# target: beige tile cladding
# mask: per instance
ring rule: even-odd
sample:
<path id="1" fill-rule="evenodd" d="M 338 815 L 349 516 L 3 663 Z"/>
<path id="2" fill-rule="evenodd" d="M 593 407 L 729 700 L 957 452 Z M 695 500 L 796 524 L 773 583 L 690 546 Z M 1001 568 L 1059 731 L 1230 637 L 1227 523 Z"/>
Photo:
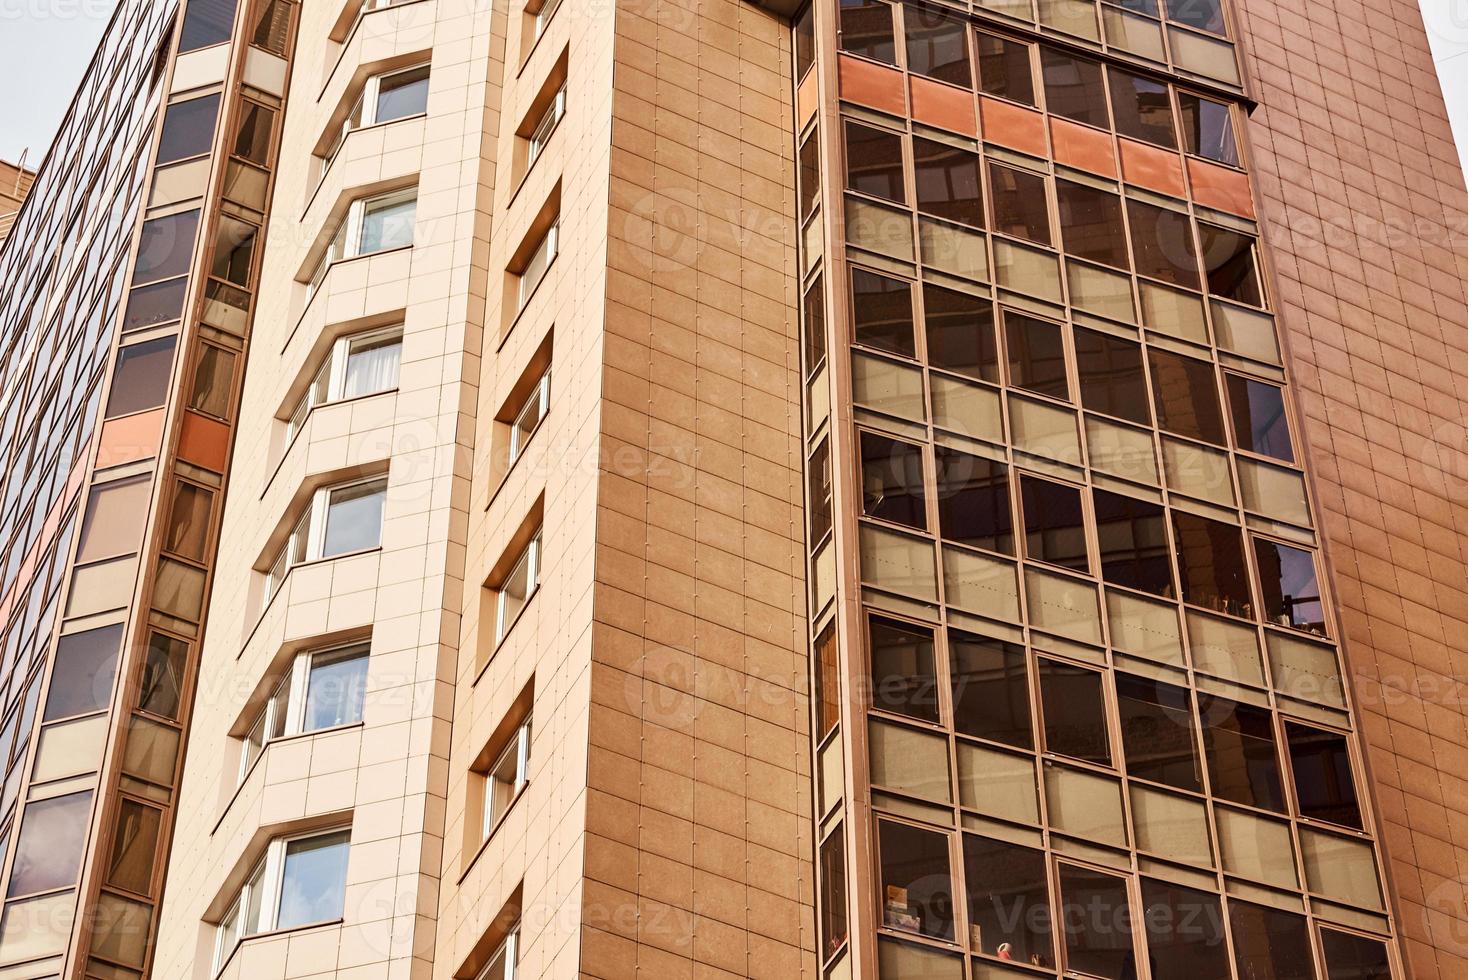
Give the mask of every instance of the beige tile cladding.
<path id="1" fill-rule="evenodd" d="M 486 276 L 483 262 L 495 148 L 477 135 L 496 124 L 505 15 L 463 0 L 421 0 L 367 14 L 341 49 L 326 41 L 345 4 L 332 0 L 304 8 L 250 354 L 207 636 L 158 943 L 155 976 L 178 980 L 210 977 L 216 917 L 272 834 L 350 822 L 352 835 L 343 921 L 243 943 L 222 975 L 255 980 L 301 977 L 401 978 L 430 977 L 434 954 L 460 600 Z M 294 650 L 371 630 L 371 656 L 362 726 L 277 741 L 235 790 L 239 743 L 230 732 Z M 298 566 L 263 610 L 258 564 L 273 549 L 314 486 L 359 472 L 387 472 L 389 482 L 381 550 Z M 404 321 L 404 344 L 398 390 L 318 409 L 288 448 L 276 415 L 313 370 L 336 332 L 399 317 Z M 414 248 L 338 263 L 309 303 L 300 275 L 318 235 L 351 198 L 381 186 L 416 182 L 419 192 Z M 421 55 L 432 60 L 427 116 L 352 133 L 318 191 L 310 155 L 355 85 L 383 61 Z"/>
<path id="2" fill-rule="evenodd" d="M 598 503 L 582 975 L 598 977 L 796 977 L 814 976 L 799 401 L 789 34 L 782 22 L 740 0 L 667 0 L 617 4 L 601 482 Z"/>
<path id="3" fill-rule="evenodd" d="M 1378 0 L 1307 5 L 1253 0 L 1238 5 L 1246 31 L 1248 66 L 1261 104 L 1248 125 L 1298 399 L 1306 424 L 1345 635 L 1345 648 L 1377 795 L 1406 956 L 1414 980 L 1455 980 L 1468 975 L 1468 727 L 1461 687 L 1468 672 L 1468 457 L 1468 200 L 1416 0 Z"/>

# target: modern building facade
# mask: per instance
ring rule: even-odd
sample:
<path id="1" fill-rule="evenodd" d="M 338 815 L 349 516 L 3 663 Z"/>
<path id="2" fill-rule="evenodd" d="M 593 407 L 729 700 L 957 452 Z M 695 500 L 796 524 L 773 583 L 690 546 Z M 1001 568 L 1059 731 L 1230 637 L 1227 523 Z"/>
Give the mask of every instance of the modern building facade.
<path id="1" fill-rule="evenodd" d="M 23 166 L 0 160 L 0 244 L 4 241 L 13 225 L 15 216 L 34 182 L 35 173 Z"/>
<path id="2" fill-rule="evenodd" d="M 123 0 L 4 250 L 0 635 L 3 639 L 0 979 L 736 977 L 890 980 L 1447 980 L 1468 974 L 1463 709 L 1452 693 L 1464 647 L 1463 245 L 1452 238 L 1468 203 L 1414 3 L 1293 9 L 1215 0 L 764 0 L 333 0 Z"/>

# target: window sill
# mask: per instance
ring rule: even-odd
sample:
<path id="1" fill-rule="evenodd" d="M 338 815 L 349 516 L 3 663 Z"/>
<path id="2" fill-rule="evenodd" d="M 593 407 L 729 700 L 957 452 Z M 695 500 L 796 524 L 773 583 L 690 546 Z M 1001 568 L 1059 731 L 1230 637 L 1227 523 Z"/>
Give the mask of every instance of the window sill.
<path id="1" fill-rule="evenodd" d="M 484 838 L 466 863 L 457 880 L 457 884 L 462 884 L 480 858 L 495 838 L 516 806 L 525 795 L 532 779 L 528 778 L 524 784 L 505 809 L 504 813 L 491 831 Z"/>
<path id="2" fill-rule="evenodd" d="M 282 449 L 280 456 L 260 492 L 260 500 L 265 497 L 292 451 L 309 425 L 317 410 L 358 402 L 390 394 L 396 395 L 400 389 L 396 386 L 378 391 L 320 403 L 311 407 L 301 425 Z M 279 416 L 275 417 L 279 422 Z"/>
<path id="3" fill-rule="evenodd" d="M 325 290 L 326 281 L 335 269 L 344 264 L 398 252 L 411 251 L 414 247 L 413 243 L 401 245 L 338 259 L 330 263 L 323 274 L 322 285 L 311 293 L 300 316 L 288 334 L 279 353 L 284 354 L 294 339 L 301 325 L 314 307 L 317 299 Z M 299 283 L 302 281 L 296 278 L 295 282 Z"/>

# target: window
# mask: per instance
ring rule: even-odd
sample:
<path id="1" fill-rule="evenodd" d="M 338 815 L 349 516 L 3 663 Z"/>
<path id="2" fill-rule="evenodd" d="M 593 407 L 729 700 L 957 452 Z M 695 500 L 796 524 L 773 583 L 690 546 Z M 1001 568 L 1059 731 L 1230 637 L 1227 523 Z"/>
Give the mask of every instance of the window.
<path id="1" fill-rule="evenodd" d="M 1060 324 L 1005 310 L 1004 323 L 1010 385 L 1064 400 L 1070 398 L 1065 356 L 1064 329 Z"/>
<path id="2" fill-rule="evenodd" d="M 943 538 L 976 547 L 1011 555 L 1014 549 L 1007 466 L 1000 462 L 939 445 L 935 447 L 939 524 Z"/>
<path id="3" fill-rule="evenodd" d="M 1081 492 L 1078 488 L 1022 474 L 1020 482 L 1027 558 L 1080 571 L 1089 569 Z"/>
<path id="4" fill-rule="evenodd" d="M 1178 95 L 1181 118 L 1184 148 L 1188 152 L 1230 166 L 1238 166 L 1240 161 L 1233 126 L 1231 108 L 1226 104 L 1181 90 Z"/>
<path id="5" fill-rule="evenodd" d="M 1208 290 L 1211 294 L 1256 307 L 1264 305 L 1254 254 L 1254 239 L 1250 236 L 1216 226 L 1199 223 L 1200 244 Z"/>
<path id="6" fill-rule="evenodd" d="M 915 355 L 915 347 L 911 284 L 906 281 L 853 267 L 851 274 L 853 297 L 854 338 L 858 343 L 910 357 Z"/>
<path id="7" fill-rule="evenodd" d="M 1023 647 L 950 627 L 947 635 L 949 648 L 955 728 L 958 732 L 1024 749 L 1033 749 L 1034 742 L 1031 722 L 1027 656 Z"/>
<path id="8" fill-rule="evenodd" d="M 156 164 L 161 165 L 206 154 L 211 151 L 220 101 L 220 94 L 169 104 L 165 114 L 162 132 L 159 138 Z"/>
<path id="9" fill-rule="evenodd" d="M 250 39 L 251 44 L 279 57 L 285 58 L 291 12 L 291 8 L 287 0 L 263 0 L 255 19 L 255 26 Z"/>
<path id="10" fill-rule="evenodd" d="M 301 653 L 295 657 L 246 736 L 237 777 L 243 780 L 268 743 L 276 739 L 358 723 L 362 720 L 369 660 L 368 643 L 357 643 L 349 646 Z"/>
<path id="11" fill-rule="evenodd" d="M 1316 975 L 1312 959 L 1307 923 L 1303 916 L 1232 899 L 1228 903 L 1229 920 L 1233 937 L 1235 963 L 1238 976 L 1271 980 L 1312 980 Z"/>
<path id="12" fill-rule="evenodd" d="M 346 829 L 273 840 L 217 927 L 214 966 L 216 972 L 224 966 L 238 941 L 263 932 L 296 928 L 336 920 L 342 917 L 351 831 Z"/>
<path id="13" fill-rule="evenodd" d="M 872 707 L 935 723 L 939 720 L 939 715 L 933 633 L 931 629 L 872 615 L 869 624 Z"/>
<path id="14" fill-rule="evenodd" d="M 235 16 L 236 0 L 192 0 L 187 8 L 180 36 L 178 51 L 183 53 L 226 42 L 231 38 Z"/>
<path id="15" fill-rule="evenodd" d="M 1061 863 L 1059 871 L 1061 914 L 1058 920 L 1064 928 L 1067 970 L 1110 980 L 1127 980 L 1138 975 L 1131 931 L 1132 925 L 1127 892 L 1127 879 L 1081 867 Z"/>
<path id="16" fill-rule="evenodd" d="M 164 550 L 171 554 L 203 563 L 213 505 L 214 492 L 202 486 L 177 480 L 174 485 L 174 492 L 165 528 Z"/>
<path id="17" fill-rule="evenodd" d="M 133 285 L 184 276 L 191 268 L 200 212 L 196 209 L 145 221 L 141 228 L 132 279 Z"/>
<path id="18" fill-rule="evenodd" d="M 977 33 L 980 82 L 980 88 L 985 94 L 1008 99 L 1029 106 L 1036 105 L 1029 44 L 981 31 Z"/>
<path id="19" fill-rule="evenodd" d="M 1073 120 L 1102 128 L 1109 128 L 1105 90 L 1100 63 L 1068 54 L 1042 45 L 1040 50 L 1045 92 L 1046 107 L 1050 112 Z"/>
<path id="20" fill-rule="evenodd" d="M 1168 15 L 1171 20 L 1203 31 L 1222 36 L 1226 34 L 1225 21 L 1221 0 L 1167 0 Z"/>
<path id="21" fill-rule="evenodd" d="M 984 210 L 981 187 L 979 154 L 914 135 L 913 142 L 916 199 L 919 211 L 982 228 Z"/>
<path id="22" fill-rule="evenodd" d="M 994 229 L 999 232 L 1047 246 L 1052 244 L 1046 182 L 1044 176 L 990 162 L 989 175 L 991 187 Z"/>
<path id="23" fill-rule="evenodd" d="M 842 675 L 835 633 L 834 617 L 822 630 L 815 642 L 815 657 L 818 667 L 816 679 L 816 698 L 818 717 L 818 741 L 823 742 L 840 721 L 842 690 Z"/>
<path id="24" fill-rule="evenodd" d="M 1277 386 L 1235 374 L 1225 374 L 1225 380 L 1236 447 L 1242 450 L 1272 457 L 1287 463 L 1295 461 L 1284 404 L 1282 389 Z"/>
<path id="25" fill-rule="evenodd" d="M 815 58 L 814 2 L 806 4 L 803 10 L 795 19 L 793 26 L 793 45 L 795 50 L 796 70 L 796 79 L 802 79 L 812 66 Z"/>
<path id="26" fill-rule="evenodd" d="M 880 856 L 882 925 L 889 929 L 917 934 L 948 941 L 954 941 L 953 895 L 948 837 L 944 834 L 886 820 L 878 820 L 878 831 Z"/>
<path id="27" fill-rule="evenodd" d="M 274 110 L 251 101 L 243 101 L 235 139 L 230 151 L 233 155 L 263 167 L 268 165 L 276 114 Z"/>
<path id="28" fill-rule="evenodd" d="M 1085 408 L 1145 425 L 1152 423 L 1140 345 L 1109 334 L 1077 326 L 1073 332 L 1081 401 Z"/>
<path id="29" fill-rule="evenodd" d="M 1220 899 L 1217 895 L 1169 882 L 1144 877 L 1142 881 L 1142 898 L 1149 953 L 1153 976 L 1187 978 L 1191 980 L 1231 980 Z"/>
<path id="30" fill-rule="evenodd" d="M 1172 514 L 1182 596 L 1186 602 L 1219 612 L 1248 617 L 1253 612 L 1239 527 L 1234 525 L 1175 510 Z"/>
<path id="31" fill-rule="evenodd" d="M 841 50 L 848 53 L 857 54 L 892 65 L 896 65 L 896 49 L 892 7 L 884 0 L 840 0 L 840 32 Z"/>
<path id="32" fill-rule="evenodd" d="M 44 722 L 91 713 L 110 706 L 118 652 L 121 644 L 123 628 L 120 624 L 64 635 L 57 640 L 50 686 L 43 715 Z"/>
<path id="33" fill-rule="evenodd" d="M 235 360 L 237 355 L 233 351 L 207 344 L 202 344 L 197 348 L 198 352 L 188 406 L 193 410 L 217 419 L 228 420 L 231 415 Z"/>
<path id="34" fill-rule="evenodd" d="M 977 379 L 996 383 L 1000 380 L 993 305 L 988 299 L 925 283 L 923 287 L 924 323 L 929 363 L 933 366 Z"/>
<path id="35" fill-rule="evenodd" d="M 497 591 L 495 614 L 495 645 L 499 644 L 516 621 L 539 585 L 540 573 L 541 532 L 538 528 L 511 569 Z"/>
<path id="36" fill-rule="evenodd" d="M 550 381 L 550 372 L 548 368 L 533 387 L 510 425 L 508 452 L 508 461 L 511 465 L 519 458 L 529 440 L 545 417 L 549 407 Z"/>
<path id="37" fill-rule="evenodd" d="M 394 389 L 398 383 L 402 346 L 402 327 L 392 327 L 338 338 L 332 345 L 316 375 L 297 403 L 288 421 L 286 439 L 292 439 L 315 407 L 347 399 L 361 397 Z"/>
<path id="38" fill-rule="evenodd" d="M 821 893 L 820 910 L 821 914 L 822 960 L 829 959 L 845 942 L 848 936 L 844 835 L 839 825 L 821 844 L 819 854 Z"/>
<path id="39" fill-rule="evenodd" d="M 1313 553 L 1262 538 L 1254 538 L 1254 546 L 1260 581 L 1262 613 L 1266 621 L 1322 636 L 1326 635 L 1324 613 Z"/>
<path id="40" fill-rule="evenodd" d="M 1190 696 L 1187 689 L 1147 678 L 1118 673 L 1116 679 L 1119 722 L 1128 774 L 1192 792 L 1202 792 L 1202 786 Z"/>
<path id="41" fill-rule="evenodd" d="M 863 514 L 920 529 L 927 529 L 923 459 L 921 446 L 863 431 L 860 435 L 863 491 Z"/>
<path id="42" fill-rule="evenodd" d="M 1102 678 L 1099 672 L 1040 657 L 1038 661 L 1038 673 L 1044 719 L 1045 751 L 1103 765 L 1110 765 L 1112 756 L 1107 731 L 1105 697 Z"/>
<path id="43" fill-rule="evenodd" d="M 822 540 L 830 529 L 832 522 L 832 477 L 828 441 L 823 438 L 811 455 L 808 468 L 810 511 L 810 540 L 813 544 Z"/>
<path id="44" fill-rule="evenodd" d="M 906 6 L 904 10 L 908 71 L 966 87 L 971 85 L 968 59 L 966 22 L 915 6 Z"/>
<path id="45" fill-rule="evenodd" d="M 1055 182 L 1061 231 L 1065 251 L 1070 254 L 1120 268 L 1127 268 L 1128 264 L 1121 212 L 1120 198 L 1116 194 L 1058 178 Z"/>
<path id="46" fill-rule="evenodd" d="M 564 83 L 554 95 L 528 137 L 526 169 L 533 165 L 549 141 L 552 134 L 565 114 L 567 101 L 567 87 Z"/>
<path id="47" fill-rule="evenodd" d="M 847 187 L 852 190 L 897 203 L 906 203 L 903 164 L 902 135 L 854 122 L 848 120 L 845 124 L 847 164 Z"/>
<path id="48" fill-rule="evenodd" d="M 1385 943 L 1371 938 L 1322 928 L 1320 932 L 1326 967 L 1327 980 L 1391 980 L 1390 961 Z"/>
<path id="49" fill-rule="evenodd" d="M 531 720 L 527 717 L 515 730 L 508 743 L 486 773 L 484 783 L 482 834 L 485 839 L 489 837 L 528 782 L 530 770 Z"/>
<path id="50" fill-rule="evenodd" d="M 1048 878 L 1044 853 L 1027 847 L 969 834 L 962 840 L 970 931 L 968 946 L 972 952 L 1042 967 L 1054 967 L 1054 950 L 1051 926 Z M 980 968 L 975 975 L 984 975 Z"/>
<path id="51" fill-rule="evenodd" d="M 296 564 L 379 547 L 388 479 L 381 477 L 317 490 L 267 575 L 266 597 L 272 596 L 290 568 Z"/>
<path id="52" fill-rule="evenodd" d="M 424 64 L 408 68 L 369 76 L 365 81 L 359 98 L 343 123 L 328 153 L 326 166 L 329 167 L 349 134 L 356 130 L 424 114 L 426 110 L 431 66 Z"/>
<path id="53" fill-rule="evenodd" d="M 802 225 L 813 212 L 819 200 L 820 188 L 820 141 L 815 131 L 802 143 L 799 152 L 799 218 Z M 814 8 L 808 7 L 807 12 Z"/>
<path id="54" fill-rule="evenodd" d="M 1285 729 L 1298 810 L 1302 817 L 1325 821 L 1361 830 L 1363 826 L 1346 736 L 1287 720 Z"/>
<path id="55" fill-rule="evenodd" d="M 1153 348 L 1148 352 L 1152 375 L 1152 387 L 1159 425 L 1164 431 L 1218 445 L 1225 445 L 1224 424 L 1212 365 L 1204 361 Z"/>
<path id="56" fill-rule="evenodd" d="M 331 244 L 323 255 L 310 283 L 311 292 L 318 289 L 330 266 L 335 262 L 387 250 L 412 246 L 416 215 L 417 187 L 356 200 L 349 206 L 346 218 Z"/>
<path id="57" fill-rule="evenodd" d="M 547 229 L 530 254 L 519 274 L 517 297 L 517 311 L 523 310 L 548 271 L 558 254 L 559 238 L 559 220 L 555 220 Z"/>
<path id="58" fill-rule="evenodd" d="M 105 418 L 112 418 L 158 408 L 164 404 L 172 378 L 174 353 L 177 336 L 168 336 L 119 348 L 108 397 Z"/>
<path id="59" fill-rule="evenodd" d="M 826 335 L 824 309 L 823 273 L 818 273 L 804 296 L 806 359 L 805 371 L 807 379 L 814 375 L 819 367 L 824 363 L 826 355 Z"/>
<path id="60" fill-rule="evenodd" d="M 1212 793 L 1219 798 L 1283 813 L 1284 808 L 1271 712 L 1266 709 L 1199 694 L 1199 709 L 1203 724 L 1203 734 Z"/>
<path id="61" fill-rule="evenodd" d="M 1160 505 L 1095 487 L 1092 496 L 1102 577 L 1108 584 L 1124 586 L 1168 598 L 1174 597 L 1172 569 L 1164 508 Z"/>
<path id="62" fill-rule="evenodd" d="M 92 806 L 92 790 L 78 792 L 32 802 L 25 806 L 15 850 L 7 894 L 9 898 L 71 886 L 77 883 L 83 848 L 89 831 Z"/>
<path id="63" fill-rule="evenodd" d="M 531 33 L 532 44 L 543 36 L 551 20 L 561 4 L 563 0 L 542 0 L 533 17 Z"/>
<path id="64" fill-rule="evenodd" d="M 491 955 L 485 965 L 476 976 L 474 980 L 517 980 L 518 972 L 518 954 L 520 938 L 520 923 L 518 919 L 509 929 L 504 939 Z M 560 0 L 548 0 L 548 5 L 558 3 Z"/>
<path id="65" fill-rule="evenodd" d="M 1171 98 L 1168 85 L 1108 66 L 1113 112 L 1117 133 L 1170 149 L 1177 147 Z"/>
<path id="66" fill-rule="evenodd" d="M 1196 251 L 1193 243 L 1191 222 L 1186 214 L 1129 199 L 1127 204 L 1135 269 L 1140 274 L 1191 289 L 1199 289 Z"/>
<path id="67" fill-rule="evenodd" d="M 188 657 L 188 645 L 186 641 L 154 631 L 150 636 L 139 688 L 138 701 L 139 710 L 173 720 L 178 718 Z"/>

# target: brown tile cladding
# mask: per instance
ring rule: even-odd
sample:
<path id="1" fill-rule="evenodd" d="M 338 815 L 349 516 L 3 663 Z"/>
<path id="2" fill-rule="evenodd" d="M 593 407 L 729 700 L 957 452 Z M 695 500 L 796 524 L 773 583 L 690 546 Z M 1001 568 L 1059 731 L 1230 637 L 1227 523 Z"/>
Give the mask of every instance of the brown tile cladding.
<path id="1" fill-rule="evenodd" d="M 1414 980 L 1456 980 L 1468 975 L 1468 743 L 1460 688 L 1468 667 L 1468 404 L 1468 252 L 1463 234 L 1468 201 L 1418 7 L 1414 0 L 1377 0 L 1304 6 L 1262 0 L 1236 5 L 1245 28 L 1248 70 L 1260 105 L 1247 125 L 1281 316 L 1316 477 L 1361 727 L 1376 791 L 1406 960 Z"/>
<path id="2" fill-rule="evenodd" d="M 790 45 L 787 25 L 742 0 L 685 0 L 654 5 L 617 5 L 602 449 L 596 549 L 589 776 L 581 969 L 583 977 L 787 977 L 814 974 L 801 470 Z M 651 131 L 651 140 L 618 138 L 619 132 Z M 903 103 L 901 77 L 894 74 L 896 100 Z"/>

